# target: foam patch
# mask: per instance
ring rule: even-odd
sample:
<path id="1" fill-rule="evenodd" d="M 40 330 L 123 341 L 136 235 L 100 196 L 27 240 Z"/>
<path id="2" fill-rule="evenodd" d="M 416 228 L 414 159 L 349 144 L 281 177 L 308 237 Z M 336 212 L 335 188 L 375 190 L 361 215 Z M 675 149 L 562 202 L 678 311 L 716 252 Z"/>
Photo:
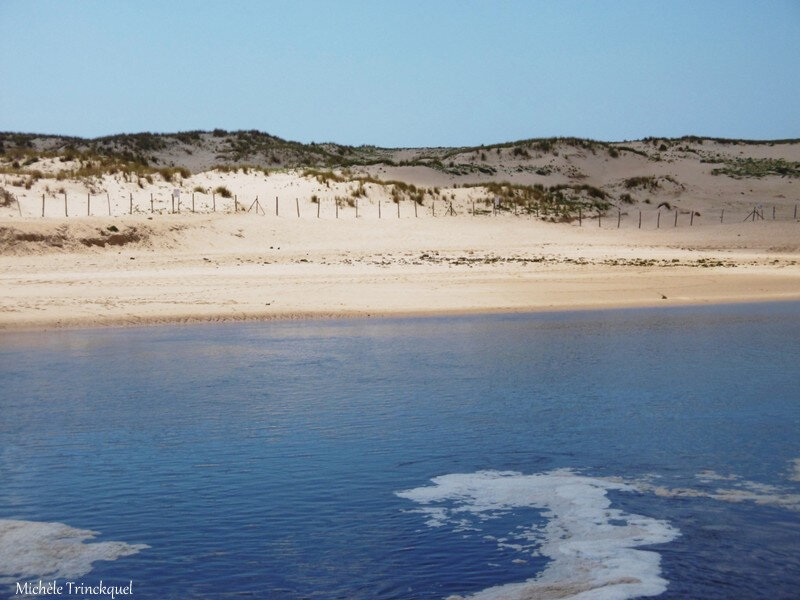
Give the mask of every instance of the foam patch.
<path id="1" fill-rule="evenodd" d="M 790 469 L 789 479 L 792 481 L 800 481 L 800 458 L 797 458 L 792 461 L 791 471 Z"/>
<path id="2" fill-rule="evenodd" d="M 715 484 L 719 486 L 707 489 L 690 488 L 686 487 L 672 488 L 655 483 L 653 477 L 634 480 L 628 480 L 627 483 L 643 493 L 650 493 L 662 497 L 683 497 L 704 498 L 733 503 L 750 502 L 760 505 L 766 505 L 793 511 L 800 511 L 800 494 L 793 493 L 789 490 L 776 486 L 747 480 L 735 475 L 722 476 L 711 471 L 704 471 L 696 475 L 697 479 L 706 484 Z"/>
<path id="3" fill-rule="evenodd" d="M 540 474 L 524 475 L 514 472 L 486 471 L 468 474 L 452 474 L 434 478 L 433 485 L 397 492 L 398 496 L 420 504 L 419 512 L 425 513 L 428 525 L 434 527 L 449 526 L 455 529 L 464 529 L 466 519 L 477 529 L 483 521 L 523 508 L 539 508 L 548 520 L 544 526 L 530 525 L 516 529 L 506 537 L 497 540 L 498 545 L 511 546 L 523 553 L 546 556 L 550 561 L 538 576 L 523 582 L 491 587 L 468 597 L 479 600 L 530 600 L 542 598 L 570 598 L 616 600 L 662 594 L 667 588 L 667 581 L 661 577 L 659 553 L 638 547 L 667 543 L 679 535 L 679 531 L 665 521 L 611 508 L 607 491 L 636 492 L 637 488 L 623 482 L 582 476 L 570 470 L 556 470 Z"/>
<path id="4" fill-rule="evenodd" d="M 53 522 L 38 522 L 0 519 L 0 584 L 13 584 L 17 581 L 50 578 L 75 578 L 90 572 L 94 562 L 104 560 L 109 561 L 137 553 L 150 546 L 142 544 L 128 544 L 124 542 L 110 541 L 86 543 L 98 534 L 94 531 L 78 529 L 61 523 Z"/>

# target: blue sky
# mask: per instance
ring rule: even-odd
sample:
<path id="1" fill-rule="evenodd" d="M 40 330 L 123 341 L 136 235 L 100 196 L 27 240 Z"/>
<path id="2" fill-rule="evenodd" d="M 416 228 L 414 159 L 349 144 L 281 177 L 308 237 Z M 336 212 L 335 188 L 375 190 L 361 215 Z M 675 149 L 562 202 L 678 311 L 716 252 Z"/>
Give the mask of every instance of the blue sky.
<path id="1" fill-rule="evenodd" d="M 446 1 L 275 1 L 51 1 L 0 0 L 0 130 L 94 136 L 125 132 L 207 129 L 260 129 L 288 139 L 393 146 L 467 145 L 558 135 L 613 140 L 691 134 L 762 139 L 800 137 L 800 8 L 798 0 L 758 2 L 716 1 Z"/>

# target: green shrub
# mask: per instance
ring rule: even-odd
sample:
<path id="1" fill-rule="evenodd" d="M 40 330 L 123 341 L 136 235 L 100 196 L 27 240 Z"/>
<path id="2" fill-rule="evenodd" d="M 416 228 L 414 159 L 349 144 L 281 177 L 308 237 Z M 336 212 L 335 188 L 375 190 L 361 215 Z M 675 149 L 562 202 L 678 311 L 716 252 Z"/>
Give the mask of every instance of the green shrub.
<path id="1" fill-rule="evenodd" d="M 10 192 L 5 189 L 0 187 L 0 206 L 6 207 L 11 205 L 14 200 L 15 200 L 15 196 Z"/>
<path id="2" fill-rule="evenodd" d="M 660 186 L 656 176 L 637 176 L 628 178 L 623 181 L 623 185 L 628 189 L 645 188 L 655 189 Z"/>
<path id="3" fill-rule="evenodd" d="M 172 182 L 177 174 L 183 179 L 191 177 L 191 172 L 187 168 L 183 167 L 165 167 L 158 170 L 159 174 L 165 182 Z"/>
<path id="4" fill-rule="evenodd" d="M 223 186 L 219 186 L 214 189 L 214 193 L 219 195 L 224 198 L 229 198 L 233 197 L 231 192 L 227 187 Z"/>
<path id="5" fill-rule="evenodd" d="M 726 167 L 712 169 L 711 174 L 716 175 L 723 174 L 733 178 L 761 178 L 765 176 L 774 175 L 785 177 L 800 177 L 800 162 L 787 161 L 783 159 L 779 159 L 765 158 L 761 159 L 747 158 L 737 158 L 726 162 Z"/>

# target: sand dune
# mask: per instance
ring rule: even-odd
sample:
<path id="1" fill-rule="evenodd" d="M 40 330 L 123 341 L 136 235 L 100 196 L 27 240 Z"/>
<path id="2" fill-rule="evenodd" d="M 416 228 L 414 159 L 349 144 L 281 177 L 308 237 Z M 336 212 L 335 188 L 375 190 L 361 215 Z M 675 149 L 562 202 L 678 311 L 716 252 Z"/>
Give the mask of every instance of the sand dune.
<path id="1" fill-rule="evenodd" d="M 298 168 L 278 171 L 216 169 L 166 181 L 155 175 L 150 182 L 123 172 L 80 178 L 56 177 L 71 162 L 50 156 L 36 161 L 43 174 L 20 187 L 20 174 L 0 173 L 0 184 L 10 195 L 0 210 L 0 329 L 328 316 L 543 310 L 744 301 L 800 299 L 800 224 L 797 219 L 798 180 L 792 173 L 800 144 L 726 144 L 708 141 L 676 144 L 661 152 L 652 143 L 636 142 L 612 157 L 607 146 L 589 148 L 561 143 L 546 152 L 533 146 L 449 151 L 452 164 L 492 167 L 494 175 L 474 170 L 461 175 L 424 165 L 366 164 L 314 174 Z M 712 174 L 714 168 L 735 163 L 738 156 L 784 160 L 789 176 Z M 502 180 L 541 187 L 549 196 L 533 203 L 522 187 L 497 191 L 488 184 Z M 564 181 L 572 185 L 568 208 L 557 217 L 550 203 Z M 744 220 L 756 205 L 765 219 Z M 404 186 L 380 183 L 391 179 L 405 182 Z M 404 150 L 410 156 L 419 156 L 422 150 Z M 604 204 L 591 204 L 602 192 Z"/>

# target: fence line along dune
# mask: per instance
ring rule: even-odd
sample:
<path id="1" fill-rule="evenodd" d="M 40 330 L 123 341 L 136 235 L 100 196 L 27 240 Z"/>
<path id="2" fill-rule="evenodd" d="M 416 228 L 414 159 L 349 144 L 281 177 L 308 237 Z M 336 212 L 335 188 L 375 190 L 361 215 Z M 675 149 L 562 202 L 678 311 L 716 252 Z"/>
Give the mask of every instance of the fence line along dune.
<path id="1" fill-rule="evenodd" d="M 613 143 L 571 139 L 533 140 L 475 148 L 399 149 L 296 144 L 254 132 L 124 136 L 94 140 L 0 134 L 0 328 L 328 315 L 358 315 L 551 309 L 797 298 L 800 294 L 800 224 L 798 220 L 800 142 L 752 142 L 690 138 Z"/>

